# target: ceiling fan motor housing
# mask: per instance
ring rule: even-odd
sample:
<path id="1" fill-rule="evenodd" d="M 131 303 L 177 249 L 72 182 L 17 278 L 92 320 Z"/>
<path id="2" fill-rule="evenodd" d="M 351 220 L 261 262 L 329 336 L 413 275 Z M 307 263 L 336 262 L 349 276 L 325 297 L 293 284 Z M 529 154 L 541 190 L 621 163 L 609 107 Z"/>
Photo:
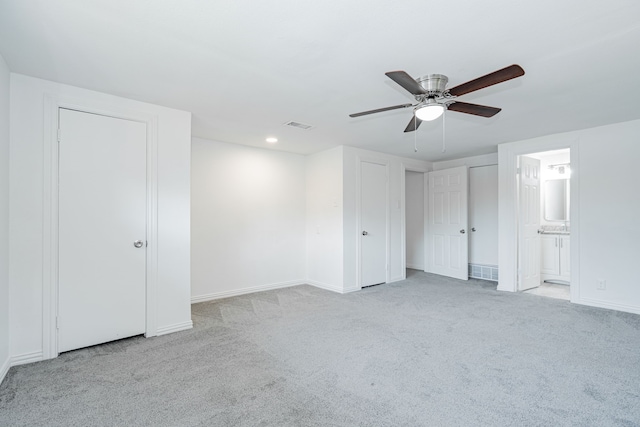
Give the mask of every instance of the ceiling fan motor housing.
<path id="1" fill-rule="evenodd" d="M 422 88 L 426 91 L 428 95 L 440 95 L 446 90 L 446 86 L 448 82 L 448 77 L 444 75 L 440 74 L 428 74 L 416 80 Z"/>

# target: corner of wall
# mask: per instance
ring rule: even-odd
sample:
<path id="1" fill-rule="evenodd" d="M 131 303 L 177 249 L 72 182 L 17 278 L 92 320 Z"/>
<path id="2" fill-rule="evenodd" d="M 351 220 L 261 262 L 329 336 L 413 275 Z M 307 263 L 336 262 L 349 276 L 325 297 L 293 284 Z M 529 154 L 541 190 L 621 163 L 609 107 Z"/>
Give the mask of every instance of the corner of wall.
<path id="1" fill-rule="evenodd" d="M 11 73 L 3 57 L 0 55 L 0 383 L 4 380 L 10 366 L 10 323 L 9 312 L 10 308 L 9 301 L 9 208 L 10 140 L 10 85 Z"/>
<path id="2" fill-rule="evenodd" d="M 339 146 L 307 156 L 305 164 L 306 194 L 306 234 L 305 275 L 307 283 L 320 288 L 343 293 L 343 245 L 342 241 L 344 204 L 343 189 L 344 172 L 343 165 L 344 150 L 343 146 Z"/>

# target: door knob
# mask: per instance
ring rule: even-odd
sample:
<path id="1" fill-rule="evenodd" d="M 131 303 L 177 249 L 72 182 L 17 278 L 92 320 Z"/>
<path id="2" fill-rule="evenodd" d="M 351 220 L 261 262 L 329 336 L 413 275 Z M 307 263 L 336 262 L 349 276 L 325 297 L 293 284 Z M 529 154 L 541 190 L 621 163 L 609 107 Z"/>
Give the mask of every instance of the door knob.
<path id="1" fill-rule="evenodd" d="M 362 234 L 364 236 L 368 235 L 368 232 L 367 231 L 363 231 Z"/>
<path id="2" fill-rule="evenodd" d="M 473 232 L 477 231 L 476 230 L 474 226 L 471 230 Z"/>
<path id="3" fill-rule="evenodd" d="M 463 229 L 461 229 L 460 232 L 461 234 L 465 234 L 465 230 Z"/>
<path id="4" fill-rule="evenodd" d="M 134 241 L 133 245 L 137 248 L 141 248 L 143 245 L 143 241 L 139 240 L 135 240 L 137 241 Z"/>

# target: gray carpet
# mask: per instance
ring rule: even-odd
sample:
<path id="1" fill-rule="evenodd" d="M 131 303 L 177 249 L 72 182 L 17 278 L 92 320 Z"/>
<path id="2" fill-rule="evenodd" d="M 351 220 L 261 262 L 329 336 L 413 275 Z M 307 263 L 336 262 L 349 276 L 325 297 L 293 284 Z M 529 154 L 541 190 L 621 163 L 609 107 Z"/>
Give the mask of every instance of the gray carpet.
<path id="1" fill-rule="evenodd" d="M 139 337 L 63 354 L 58 359 L 12 368 L 0 388 L 0 426 L 490 426 L 640 426 L 640 316 L 574 305 L 564 301 L 532 295 L 496 292 L 494 283 L 472 280 L 464 282 L 410 270 L 409 280 L 342 295 L 305 285 L 193 305 L 194 330 L 148 339 Z"/>

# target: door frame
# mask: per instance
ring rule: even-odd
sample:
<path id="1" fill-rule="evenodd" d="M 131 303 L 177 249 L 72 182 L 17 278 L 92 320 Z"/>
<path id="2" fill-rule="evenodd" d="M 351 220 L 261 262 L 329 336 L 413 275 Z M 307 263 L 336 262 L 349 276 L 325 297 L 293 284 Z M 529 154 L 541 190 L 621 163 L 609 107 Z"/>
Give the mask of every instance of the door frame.
<path id="1" fill-rule="evenodd" d="M 42 286 L 43 291 L 42 300 L 43 360 L 58 357 L 58 330 L 57 326 L 58 308 L 58 259 L 58 167 L 59 155 L 57 146 L 58 138 L 59 108 L 64 108 L 89 113 L 146 123 L 147 167 L 147 215 L 146 292 L 145 337 L 157 336 L 157 319 L 156 296 L 158 285 L 158 254 L 157 250 L 158 232 L 158 200 L 157 193 L 158 171 L 158 116 L 147 112 L 125 109 L 103 104 L 47 93 L 44 99 L 43 180 L 43 248 L 42 259 L 43 263 Z"/>
<path id="2" fill-rule="evenodd" d="M 580 167 L 579 142 L 578 137 L 559 134 L 551 137 L 506 143 L 498 145 L 499 175 L 498 179 L 499 189 L 499 224 L 498 228 L 499 236 L 499 280 L 497 289 L 502 291 L 517 292 L 518 286 L 518 229 L 517 160 L 518 156 L 547 151 L 570 148 L 571 158 L 571 168 L 572 172 L 571 181 L 570 204 L 575 207 L 579 206 Z M 580 303 L 579 250 L 580 229 L 579 209 L 572 209 L 570 213 L 571 232 L 570 237 L 570 244 L 572 248 L 577 248 L 570 253 L 571 283 L 570 290 L 571 302 Z"/>
<path id="3" fill-rule="evenodd" d="M 400 169 L 401 169 L 400 182 L 400 206 L 401 210 L 400 214 L 401 226 L 401 256 L 402 274 L 400 280 L 406 280 L 406 245 L 406 172 L 414 172 L 423 174 L 423 244 L 424 248 L 423 255 L 423 260 L 424 270 L 426 272 L 428 255 L 427 254 L 427 220 L 428 216 L 427 212 L 428 206 L 428 168 L 422 168 L 414 166 L 401 162 Z"/>
<path id="4" fill-rule="evenodd" d="M 371 157 L 357 156 L 356 167 L 356 237 L 357 241 L 356 248 L 356 289 L 362 289 L 361 281 L 362 277 L 361 270 L 362 266 L 361 257 L 361 237 L 362 223 L 361 218 L 362 212 L 361 199 L 362 193 L 361 170 L 362 163 L 370 163 L 385 166 L 386 182 L 385 196 L 386 200 L 385 219 L 385 258 L 386 266 L 385 283 L 390 283 L 390 190 L 389 180 L 390 176 L 390 166 L 389 161 Z"/>

